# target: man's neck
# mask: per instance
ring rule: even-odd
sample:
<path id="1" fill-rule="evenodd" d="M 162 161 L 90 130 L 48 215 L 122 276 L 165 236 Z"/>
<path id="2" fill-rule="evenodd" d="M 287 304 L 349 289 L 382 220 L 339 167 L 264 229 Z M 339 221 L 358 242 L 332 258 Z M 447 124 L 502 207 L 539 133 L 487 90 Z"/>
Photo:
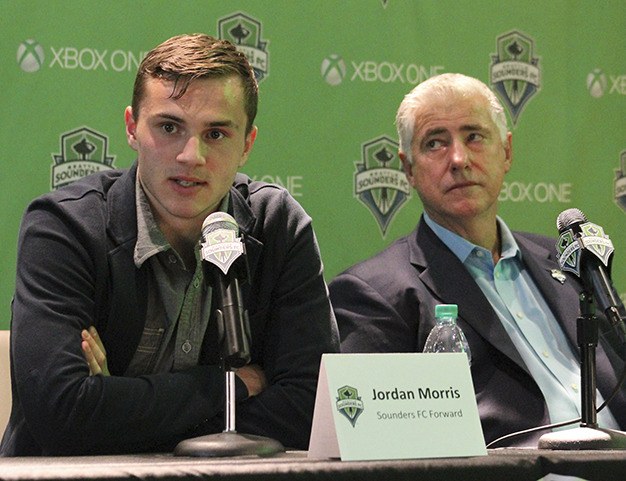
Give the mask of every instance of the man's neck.
<path id="1" fill-rule="evenodd" d="M 456 221 L 452 222 L 446 219 L 441 219 L 429 213 L 430 218 L 439 225 L 462 237 L 471 243 L 489 250 L 492 254 L 494 265 L 500 259 L 501 251 L 501 244 L 497 220 L 495 215 L 492 216 L 474 217 L 465 221 Z"/>
<path id="2" fill-rule="evenodd" d="M 195 264 L 195 252 L 200 238 L 202 223 L 185 221 L 174 225 L 170 223 L 165 223 L 157 221 L 160 229 L 170 245 L 172 246 L 185 262 L 185 266 L 190 267 Z"/>

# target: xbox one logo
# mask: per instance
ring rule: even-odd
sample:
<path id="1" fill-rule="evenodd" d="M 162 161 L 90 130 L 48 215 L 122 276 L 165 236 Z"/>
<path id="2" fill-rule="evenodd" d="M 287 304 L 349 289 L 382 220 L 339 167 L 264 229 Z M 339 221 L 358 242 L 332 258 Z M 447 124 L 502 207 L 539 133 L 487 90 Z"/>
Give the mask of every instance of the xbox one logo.
<path id="1" fill-rule="evenodd" d="M 20 44 L 17 50 L 17 60 L 18 64 L 23 71 L 31 73 L 39 70 L 43 64 L 44 60 L 44 51 L 42 46 L 36 41 L 32 39 L 28 39 Z"/>
<path id="2" fill-rule="evenodd" d="M 324 59 L 321 65 L 321 75 L 327 83 L 333 86 L 339 85 L 343 80 L 346 74 L 346 68 L 344 60 L 338 54 L 332 54 Z"/>
<path id="3" fill-rule="evenodd" d="M 587 87 L 591 96 L 595 98 L 602 97 L 606 91 L 607 83 L 606 75 L 601 70 L 596 68 L 592 72 L 588 74 L 586 79 Z"/>

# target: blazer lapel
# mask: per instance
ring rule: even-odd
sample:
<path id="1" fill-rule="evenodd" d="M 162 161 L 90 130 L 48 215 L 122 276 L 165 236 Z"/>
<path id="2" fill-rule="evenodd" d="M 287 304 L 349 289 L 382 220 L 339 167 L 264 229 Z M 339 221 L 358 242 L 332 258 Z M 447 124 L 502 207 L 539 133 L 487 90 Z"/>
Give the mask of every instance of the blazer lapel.
<path id="1" fill-rule="evenodd" d="M 251 235 L 254 231 L 257 220 L 248 202 L 249 195 L 247 179 L 250 179 L 242 174 L 237 174 L 235 180 L 234 186 L 230 189 L 231 195 L 230 214 L 234 217 L 237 222 L 244 237 L 246 249 L 246 254 L 249 276 L 255 272 L 263 249 L 263 243 Z"/>
<path id="2" fill-rule="evenodd" d="M 487 299 L 460 260 L 447 248 L 422 219 L 417 228 L 415 242 L 410 243 L 410 260 L 420 271 L 420 280 L 444 303 L 452 303 L 459 305 L 459 317 L 489 343 L 522 368 L 527 371 L 526 366 L 497 315 Z"/>
<path id="3" fill-rule="evenodd" d="M 571 276 L 567 276 L 557 269 L 558 264 L 555 253 L 521 235 L 513 233 L 522 253 L 524 262 L 531 276 L 542 293 L 548 293 L 543 297 L 569 340 L 574 352 L 578 354 L 577 342 L 576 321 L 580 314 L 580 306 L 578 302 L 570 302 L 574 299 L 577 299 L 580 291 L 580 284 Z"/>
<path id="4" fill-rule="evenodd" d="M 108 351 L 109 367 L 112 373 L 121 374 L 125 371 L 133 356 L 143 331 L 147 297 L 144 292 L 147 285 L 146 280 L 145 269 L 137 270 L 134 264 L 133 256 L 137 235 L 137 227 L 135 203 L 135 186 L 136 164 L 112 186 L 107 195 L 108 213 L 107 225 L 109 242 L 109 290 L 111 298 L 108 303 L 109 311 L 105 328 L 101 335 Z"/>

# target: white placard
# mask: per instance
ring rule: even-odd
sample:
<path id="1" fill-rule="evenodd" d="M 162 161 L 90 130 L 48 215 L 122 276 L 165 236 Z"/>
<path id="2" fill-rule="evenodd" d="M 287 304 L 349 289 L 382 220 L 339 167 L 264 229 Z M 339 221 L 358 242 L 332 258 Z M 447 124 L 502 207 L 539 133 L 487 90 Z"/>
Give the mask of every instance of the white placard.
<path id="1" fill-rule="evenodd" d="M 467 358 L 464 353 L 429 354 L 419 353 L 395 354 L 324 354 L 322 358 L 309 451 L 310 458 L 340 458 L 344 460 L 398 459 L 477 456 L 487 454 Z"/>

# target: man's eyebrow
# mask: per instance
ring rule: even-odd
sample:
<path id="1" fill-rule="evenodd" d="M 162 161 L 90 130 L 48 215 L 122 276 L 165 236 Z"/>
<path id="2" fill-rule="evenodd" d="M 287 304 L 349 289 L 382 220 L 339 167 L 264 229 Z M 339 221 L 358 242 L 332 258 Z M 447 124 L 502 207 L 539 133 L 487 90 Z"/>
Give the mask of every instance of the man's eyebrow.
<path id="1" fill-rule="evenodd" d="M 464 132 L 473 131 L 483 131 L 487 129 L 484 125 L 472 123 L 473 124 L 464 124 L 458 129 Z M 439 135 L 445 133 L 449 131 L 449 129 L 442 127 L 435 127 L 428 130 L 424 133 L 423 138 L 427 138 L 433 136 Z"/>
<path id="2" fill-rule="evenodd" d="M 231 120 L 218 120 L 214 121 L 208 122 L 205 125 L 208 127 L 226 127 L 237 128 L 238 124 Z"/>
<path id="3" fill-rule="evenodd" d="M 438 127 L 436 128 L 432 128 L 428 130 L 423 134 L 422 138 L 426 138 L 441 134 L 447 132 L 447 129 L 442 127 Z"/>
<path id="4" fill-rule="evenodd" d="M 480 124 L 466 124 L 462 126 L 460 130 L 465 131 L 483 131 L 488 129 L 484 126 L 485 125 Z"/>
<path id="5" fill-rule="evenodd" d="M 158 113 L 153 117 L 165 120 L 170 120 L 179 123 L 184 123 L 183 119 L 175 115 L 166 113 Z"/>
<path id="6" fill-rule="evenodd" d="M 237 128 L 238 124 L 231 120 L 217 120 L 213 121 L 207 122 L 205 124 L 206 127 L 226 127 Z M 155 117 L 165 120 L 170 120 L 179 123 L 184 124 L 185 120 L 173 114 L 165 113 L 155 114 Z"/>

